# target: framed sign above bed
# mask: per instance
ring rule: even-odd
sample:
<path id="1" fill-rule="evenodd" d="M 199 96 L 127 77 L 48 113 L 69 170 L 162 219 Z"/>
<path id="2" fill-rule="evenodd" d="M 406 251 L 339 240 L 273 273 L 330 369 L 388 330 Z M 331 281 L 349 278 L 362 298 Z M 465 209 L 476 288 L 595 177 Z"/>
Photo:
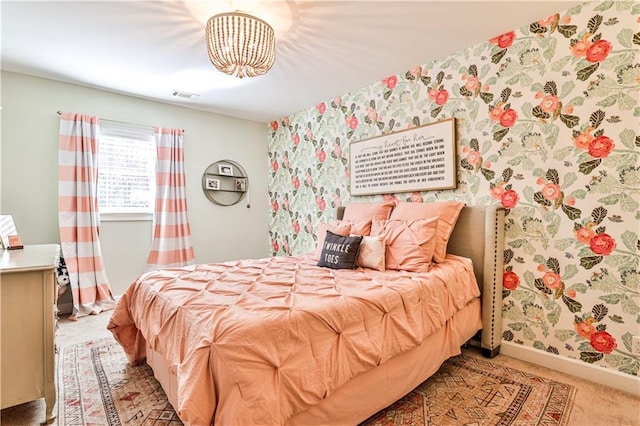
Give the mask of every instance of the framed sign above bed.
<path id="1" fill-rule="evenodd" d="M 455 119 L 451 118 L 400 132 L 351 143 L 350 148 L 350 191 L 352 195 L 363 195 L 447 189 L 455 189 L 457 184 L 455 133 Z"/>

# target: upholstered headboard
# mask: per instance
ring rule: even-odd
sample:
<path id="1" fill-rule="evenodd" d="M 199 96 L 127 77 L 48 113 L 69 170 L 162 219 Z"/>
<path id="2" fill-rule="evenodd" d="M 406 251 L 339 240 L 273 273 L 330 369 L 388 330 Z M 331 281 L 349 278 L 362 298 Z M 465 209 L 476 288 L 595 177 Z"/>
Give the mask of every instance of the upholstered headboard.
<path id="1" fill-rule="evenodd" d="M 499 353 L 502 331 L 502 287 L 504 252 L 504 232 L 505 210 L 498 206 L 465 206 L 462 210 L 448 244 L 449 253 L 469 258 L 473 261 L 475 275 L 482 294 L 482 319 L 483 327 L 479 344 L 485 357 L 493 357 Z M 338 207 L 337 212 L 337 218 L 342 219 L 344 212 L 344 207 Z"/>

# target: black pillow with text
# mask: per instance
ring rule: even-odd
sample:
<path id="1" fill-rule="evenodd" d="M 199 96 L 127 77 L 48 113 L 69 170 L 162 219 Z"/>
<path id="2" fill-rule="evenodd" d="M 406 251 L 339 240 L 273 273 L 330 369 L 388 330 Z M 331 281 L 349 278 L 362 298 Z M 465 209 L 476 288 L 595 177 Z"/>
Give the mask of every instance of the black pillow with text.
<path id="1" fill-rule="evenodd" d="M 357 257 L 362 239 L 362 236 L 354 236 L 346 237 L 335 234 L 330 231 L 327 231 L 320 258 L 317 265 L 334 269 L 355 269 Z"/>

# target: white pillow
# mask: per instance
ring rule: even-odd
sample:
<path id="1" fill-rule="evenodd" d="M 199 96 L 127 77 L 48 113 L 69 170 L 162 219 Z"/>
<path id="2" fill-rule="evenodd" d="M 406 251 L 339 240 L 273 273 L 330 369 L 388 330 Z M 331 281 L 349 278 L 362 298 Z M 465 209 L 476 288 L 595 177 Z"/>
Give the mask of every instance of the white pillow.
<path id="1" fill-rule="evenodd" d="M 360 248 L 356 262 L 357 266 L 374 269 L 380 271 L 385 271 L 385 242 L 384 235 L 378 235 L 376 236 L 363 236 L 360 246 Z"/>

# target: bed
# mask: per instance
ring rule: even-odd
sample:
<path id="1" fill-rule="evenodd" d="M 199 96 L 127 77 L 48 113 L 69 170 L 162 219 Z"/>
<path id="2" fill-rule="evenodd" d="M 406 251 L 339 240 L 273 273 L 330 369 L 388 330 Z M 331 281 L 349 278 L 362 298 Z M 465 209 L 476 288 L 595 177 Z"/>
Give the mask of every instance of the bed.
<path id="1" fill-rule="evenodd" d="M 438 370 L 443 361 L 460 353 L 460 347 L 470 342 L 481 347 L 485 357 L 498 354 L 501 334 L 504 210 L 495 206 L 464 206 L 446 243 L 446 258 L 423 272 L 330 269 L 322 267 L 309 255 L 246 260 L 169 269 L 147 273 L 138 278 L 121 297 L 108 326 L 132 363 L 147 361 L 182 421 L 190 425 L 309 424 L 351 425 L 359 423 L 402 397 Z M 336 218 L 343 219 L 344 209 L 339 207 Z"/>

